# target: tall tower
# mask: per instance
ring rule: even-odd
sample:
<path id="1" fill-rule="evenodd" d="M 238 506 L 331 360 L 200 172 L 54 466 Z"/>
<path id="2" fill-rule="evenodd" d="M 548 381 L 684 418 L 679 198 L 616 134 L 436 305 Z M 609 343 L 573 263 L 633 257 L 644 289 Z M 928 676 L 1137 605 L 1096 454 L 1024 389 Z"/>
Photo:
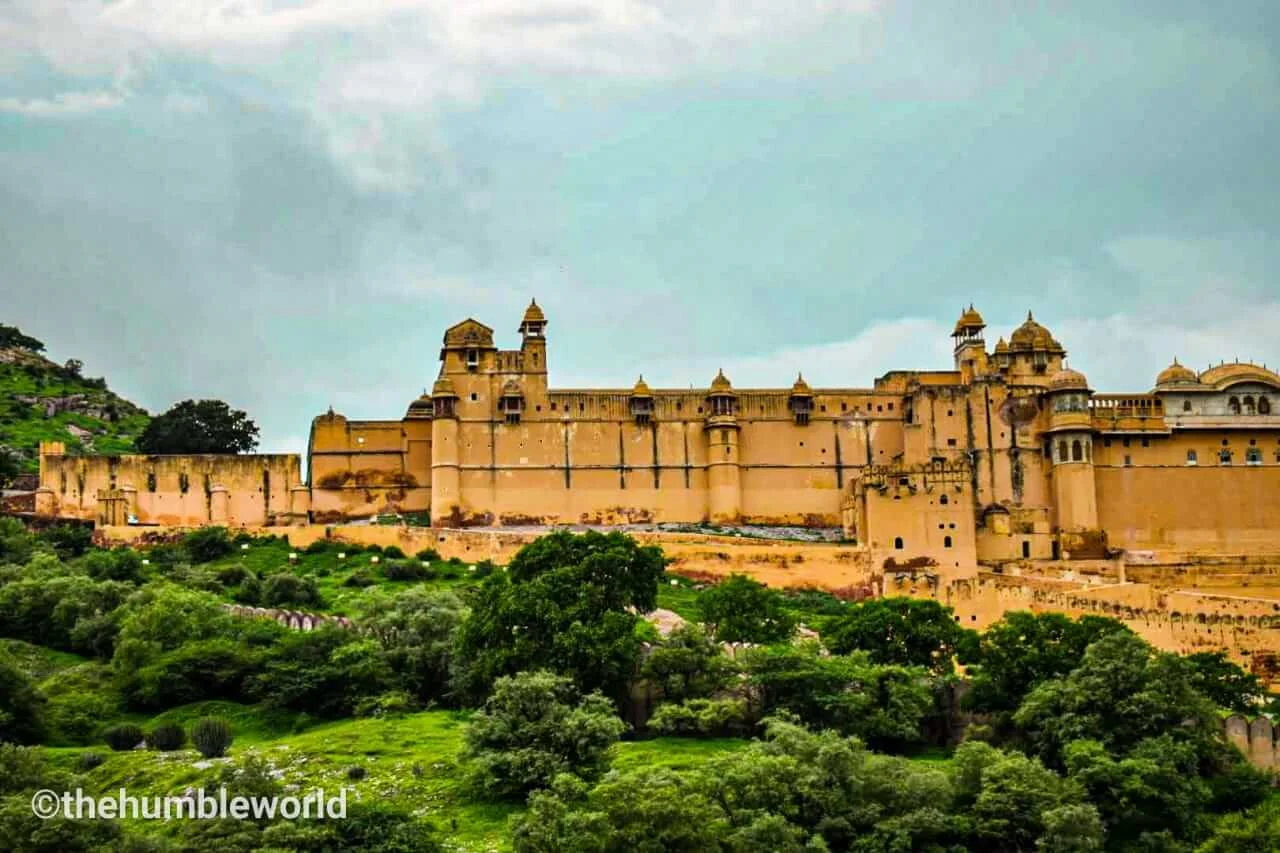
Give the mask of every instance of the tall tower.
<path id="1" fill-rule="evenodd" d="M 976 375 L 986 372 L 986 362 L 987 358 L 983 333 L 986 323 L 971 303 L 962 313 L 953 330 L 955 369 L 961 372 L 963 381 L 967 383 Z"/>
<path id="2" fill-rule="evenodd" d="M 721 369 L 711 384 L 707 400 L 710 407 L 704 426 L 707 443 L 709 508 L 710 521 L 714 523 L 736 523 L 741 517 L 741 483 L 739 435 L 740 429 L 737 417 L 737 396 Z"/>
<path id="3" fill-rule="evenodd" d="M 534 299 L 526 310 L 518 330 L 522 337 L 523 371 L 534 390 L 545 393 L 547 385 L 547 353 L 545 332 L 547 324 L 546 318 L 542 310 Z"/>
<path id="4" fill-rule="evenodd" d="M 1045 435 L 1051 443 L 1053 466 L 1052 476 L 1058 530 L 1066 533 L 1096 530 L 1098 525 L 1094 465 L 1092 459 L 1092 420 L 1089 404 L 1090 391 L 1084 374 L 1065 367 L 1051 376 L 1047 395 L 1050 406 L 1050 426 Z"/>
<path id="5" fill-rule="evenodd" d="M 431 425 L 432 445 L 431 480 L 431 522 L 433 526 L 447 526 L 458 521 L 461 510 L 459 427 L 456 407 L 458 398 L 451 380 L 443 374 L 434 384 L 432 392 L 433 417 Z"/>

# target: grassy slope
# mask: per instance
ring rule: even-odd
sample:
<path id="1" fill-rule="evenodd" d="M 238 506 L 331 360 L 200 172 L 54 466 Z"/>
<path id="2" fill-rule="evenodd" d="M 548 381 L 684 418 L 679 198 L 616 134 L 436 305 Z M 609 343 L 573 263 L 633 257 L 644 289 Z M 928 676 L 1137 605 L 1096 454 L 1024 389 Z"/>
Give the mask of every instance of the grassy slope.
<path id="1" fill-rule="evenodd" d="M 299 786 L 304 793 L 320 786 L 332 797 L 343 786 L 349 787 L 348 798 L 389 802 L 431 819 L 460 851 L 508 850 L 507 820 L 522 807 L 514 804 L 477 802 L 467 795 L 464 769 L 460 761 L 466 713 L 443 711 L 428 711 L 394 718 L 354 720 L 323 724 L 297 734 L 280 733 L 284 719 L 261 719 L 259 710 L 222 702 L 206 703 L 171 710 L 149 722 L 192 719 L 213 712 L 235 720 L 237 735 L 228 759 L 205 763 L 192 749 L 168 754 L 142 750 L 122 753 L 103 752 L 106 762 L 88 773 L 86 780 L 100 794 L 122 787 L 151 794 L 176 793 L 215 778 L 221 764 L 239 762 L 251 755 L 262 757 L 283 774 L 282 784 Z M 665 766 L 677 769 L 693 768 L 710 757 L 747 746 L 743 740 L 699 741 L 668 739 L 618 744 L 615 765 L 620 769 L 644 766 Z M 49 749 L 50 755 L 58 762 L 72 767 L 82 749 Z M 366 770 L 365 778 L 352 782 L 346 771 L 357 765 Z M 164 832 L 163 826 L 148 824 L 141 829 Z"/>
<path id="2" fill-rule="evenodd" d="M 93 387 L 81 381 L 60 376 L 58 365 L 39 356 L 23 351 L 5 350 L 6 356 L 20 359 L 21 364 L 0 360 L 0 443 L 22 452 L 24 456 L 24 470 L 33 473 L 38 470 L 38 446 L 40 441 L 63 441 L 71 453 L 88 452 L 103 454 L 118 454 L 132 451 L 134 438 L 142 432 L 149 420 L 146 412 L 109 391 Z M 119 414 L 116 421 L 70 412 L 63 412 L 46 419 L 43 407 L 17 401 L 18 395 L 45 399 L 83 394 L 89 403 L 96 406 L 114 405 Z M 67 430 L 69 424 L 92 432 L 91 448 Z M 31 365 L 36 375 L 27 372 L 24 365 Z"/>

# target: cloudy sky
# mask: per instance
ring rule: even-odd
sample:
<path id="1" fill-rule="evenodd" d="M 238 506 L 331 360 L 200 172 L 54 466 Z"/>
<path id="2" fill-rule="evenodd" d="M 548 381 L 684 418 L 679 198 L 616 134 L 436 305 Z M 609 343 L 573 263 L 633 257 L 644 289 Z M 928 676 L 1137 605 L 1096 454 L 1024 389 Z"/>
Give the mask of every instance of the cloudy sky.
<path id="1" fill-rule="evenodd" d="M 531 295 L 549 314 L 552 380 L 556 386 L 629 385 L 640 370 L 652 384 L 704 386 L 721 365 L 738 386 L 788 383 L 799 368 L 813 384 L 865 386 L 886 369 L 946 367 L 951 323 L 970 300 L 1005 335 L 1033 308 L 1100 390 L 1144 390 L 1174 355 L 1196 367 L 1236 357 L 1280 364 L 1280 5 L 1272 0 L 1188 3 L 823 0 L 8 0 L 0 3 L 0 319 L 45 340 L 54 358 L 78 357 L 122 393 L 154 411 L 186 397 L 220 397 L 248 410 L 263 426 L 263 449 L 303 450 L 310 417 L 331 405 L 353 417 L 395 417 L 435 376 L 442 329 L 469 315 L 490 324 L 508 348 Z"/>

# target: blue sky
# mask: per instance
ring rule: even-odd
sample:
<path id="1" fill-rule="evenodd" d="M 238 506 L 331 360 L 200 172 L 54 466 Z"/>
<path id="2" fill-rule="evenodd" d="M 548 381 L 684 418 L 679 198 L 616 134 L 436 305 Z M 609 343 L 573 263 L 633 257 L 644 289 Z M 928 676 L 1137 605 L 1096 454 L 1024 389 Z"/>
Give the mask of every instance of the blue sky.
<path id="1" fill-rule="evenodd" d="M 548 313 L 553 385 L 628 386 L 642 370 L 651 384 L 704 386 L 721 365 L 738 386 L 788 384 L 799 368 L 814 385 L 867 386 L 886 369 L 947 367 L 951 323 L 970 300 L 1005 335 L 1033 308 L 1100 390 L 1144 390 L 1174 355 L 1197 368 L 1232 357 L 1279 363 L 1280 293 L 1280 8 L 1274 3 L 899 3 L 870 0 L 683 2 L 671 0 L 382 0 L 15 0 L 0 6 L 0 321 L 17 324 L 152 411 L 187 397 L 221 397 L 261 422 L 265 449 L 303 450 L 310 418 L 331 404 L 353 417 L 395 417 L 435 376 L 442 329 L 469 315 L 496 327 L 500 345 L 515 346 L 520 311 L 534 295 Z"/>

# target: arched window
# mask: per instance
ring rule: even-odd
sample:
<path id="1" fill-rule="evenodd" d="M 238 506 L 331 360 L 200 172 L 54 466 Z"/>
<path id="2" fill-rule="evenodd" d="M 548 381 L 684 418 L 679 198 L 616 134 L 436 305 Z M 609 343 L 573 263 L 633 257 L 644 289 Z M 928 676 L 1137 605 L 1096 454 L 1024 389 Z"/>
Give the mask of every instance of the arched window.
<path id="1" fill-rule="evenodd" d="M 1267 415 L 1271 413 L 1271 405 L 1268 398 L 1264 396 L 1258 398 L 1257 408 L 1258 414 Z"/>
<path id="2" fill-rule="evenodd" d="M 1245 396 L 1243 399 L 1243 404 L 1244 414 L 1252 415 L 1256 412 L 1254 398 L 1251 396 Z"/>
<path id="3" fill-rule="evenodd" d="M 1192 405 L 1190 400 L 1184 400 L 1182 407 L 1183 412 L 1188 412 L 1188 413 L 1192 411 Z"/>
<path id="4" fill-rule="evenodd" d="M 944 537 L 944 548 L 952 548 L 952 537 L 948 535 Z"/>
<path id="5" fill-rule="evenodd" d="M 941 505 L 945 505 L 949 504 L 949 497 L 944 494 L 939 497 L 939 502 Z"/>
<path id="6" fill-rule="evenodd" d="M 1222 449 L 1219 453 L 1219 458 L 1220 464 L 1228 466 L 1231 465 L 1232 459 L 1231 451 L 1228 449 Z"/>
<path id="7" fill-rule="evenodd" d="M 1072 461 L 1083 461 L 1083 449 L 1080 440 L 1074 440 L 1072 444 Z"/>
<path id="8" fill-rule="evenodd" d="M 1239 399 L 1233 396 L 1229 400 L 1228 407 L 1231 414 L 1239 415 L 1241 412 L 1241 405 Z"/>
<path id="9" fill-rule="evenodd" d="M 1067 442 L 1064 440 L 1059 442 L 1059 453 L 1058 451 L 1059 461 L 1066 462 L 1068 458 Z"/>
<path id="10" fill-rule="evenodd" d="M 1197 451 L 1194 449 L 1188 449 L 1186 452 L 1186 464 L 1190 466 L 1198 465 Z"/>
<path id="11" fill-rule="evenodd" d="M 894 541 L 894 546 L 896 550 L 902 550 L 904 547 L 904 542 L 902 537 L 896 537 Z"/>

